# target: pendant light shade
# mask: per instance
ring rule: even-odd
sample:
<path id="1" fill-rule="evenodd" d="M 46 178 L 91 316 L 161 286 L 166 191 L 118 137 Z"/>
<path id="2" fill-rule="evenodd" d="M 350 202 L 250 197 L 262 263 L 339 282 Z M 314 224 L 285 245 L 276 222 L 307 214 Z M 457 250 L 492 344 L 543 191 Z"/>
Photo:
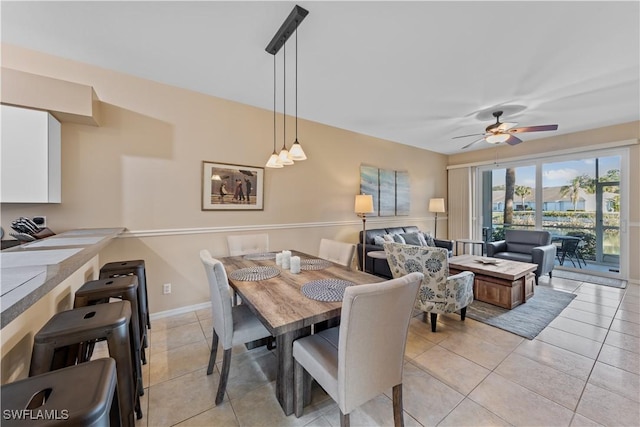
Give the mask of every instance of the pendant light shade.
<path id="1" fill-rule="evenodd" d="M 274 98 L 273 119 L 274 123 L 273 130 L 274 135 L 273 136 L 273 152 L 265 166 L 265 167 L 270 168 L 283 168 L 283 164 L 279 161 L 279 157 L 276 151 L 276 67 L 275 54 L 274 56 Z"/>
<path id="2" fill-rule="evenodd" d="M 298 161 L 306 160 L 307 158 L 300 144 L 297 139 L 296 139 L 290 150 L 290 155 L 293 160 Z"/>
<path id="3" fill-rule="evenodd" d="M 295 140 L 291 148 L 290 152 L 290 156 L 293 160 L 298 161 L 306 160 L 307 158 L 301 145 L 298 140 L 298 52 L 297 21 L 296 23 L 296 46 L 295 69 L 295 98 L 296 102 L 295 107 L 295 127 L 296 133 Z"/>

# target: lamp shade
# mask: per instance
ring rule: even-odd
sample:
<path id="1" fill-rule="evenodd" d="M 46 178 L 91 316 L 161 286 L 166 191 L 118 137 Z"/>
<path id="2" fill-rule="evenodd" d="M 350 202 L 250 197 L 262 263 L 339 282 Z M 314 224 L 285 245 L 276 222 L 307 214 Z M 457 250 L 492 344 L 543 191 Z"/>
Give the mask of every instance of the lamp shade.
<path id="1" fill-rule="evenodd" d="M 355 195 L 355 205 L 354 209 L 355 213 L 360 214 L 370 213 L 374 212 L 373 203 L 373 199 L 372 195 L 367 195 L 361 194 L 363 195 Z"/>
<path id="2" fill-rule="evenodd" d="M 306 160 L 307 158 L 301 145 L 298 141 L 297 138 L 291 147 L 289 151 L 290 156 L 292 160 L 299 161 Z"/>
<path id="3" fill-rule="evenodd" d="M 429 201 L 429 211 L 432 212 L 442 213 L 445 212 L 445 207 L 444 198 L 431 198 Z"/>

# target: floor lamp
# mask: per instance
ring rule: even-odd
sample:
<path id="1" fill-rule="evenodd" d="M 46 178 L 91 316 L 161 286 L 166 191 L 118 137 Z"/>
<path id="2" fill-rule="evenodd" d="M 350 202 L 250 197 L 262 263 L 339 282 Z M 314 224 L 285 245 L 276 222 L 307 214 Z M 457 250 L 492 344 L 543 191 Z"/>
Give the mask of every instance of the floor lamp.
<path id="1" fill-rule="evenodd" d="M 429 208 L 428 210 L 435 213 L 435 221 L 434 234 L 434 238 L 437 238 L 437 214 L 440 213 L 444 213 L 445 211 L 445 207 L 444 198 L 431 198 L 429 202 Z"/>
<path id="2" fill-rule="evenodd" d="M 361 267 L 363 272 L 365 271 L 365 267 L 366 261 L 365 262 L 366 232 L 366 214 L 374 212 L 372 195 L 367 195 L 364 194 L 360 195 L 355 195 L 355 206 L 354 210 L 357 215 L 362 218 L 363 227 L 362 236 L 362 265 Z"/>

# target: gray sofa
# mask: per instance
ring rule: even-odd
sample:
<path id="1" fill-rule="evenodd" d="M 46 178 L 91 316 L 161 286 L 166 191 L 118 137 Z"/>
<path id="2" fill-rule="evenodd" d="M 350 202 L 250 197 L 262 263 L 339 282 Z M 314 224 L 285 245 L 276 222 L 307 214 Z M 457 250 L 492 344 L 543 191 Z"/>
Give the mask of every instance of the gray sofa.
<path id="1" fill-rule="evenodd" d="M 505 231 L 505 240 L 493 242 L 488 242 L 486 245 L 487 256 L 503 259 L 532 263 L 537 264 L 538 268 L 535 272 L 535 277 L 536 285 L 538 284 L 538 280 L 541 275 L 548 274 L 551 278 L 556 254 L 556 246 L 551 243 L 551 235 L 548 231 L 525 230 L 519 230 L 513 229 Z"/>

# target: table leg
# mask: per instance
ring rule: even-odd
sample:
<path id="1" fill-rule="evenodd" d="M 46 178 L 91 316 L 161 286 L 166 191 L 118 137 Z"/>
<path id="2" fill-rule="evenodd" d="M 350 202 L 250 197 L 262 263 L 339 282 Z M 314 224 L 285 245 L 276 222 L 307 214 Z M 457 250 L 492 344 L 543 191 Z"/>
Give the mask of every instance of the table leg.
<path id="1" fill-rule="evenodd" d="M 305 336 L 310 335 L 311 331 L 311 326 L 292 331 L 276 336 L 276 350 L 278 367 L 277 367 L 276 390 L 276 396 L 286 416 L 291 415 L 294 411 L 294 401 L 293 397 L 294 389 L 294 364 L 292 352 L 293 341 L 298 338 Z"/>

